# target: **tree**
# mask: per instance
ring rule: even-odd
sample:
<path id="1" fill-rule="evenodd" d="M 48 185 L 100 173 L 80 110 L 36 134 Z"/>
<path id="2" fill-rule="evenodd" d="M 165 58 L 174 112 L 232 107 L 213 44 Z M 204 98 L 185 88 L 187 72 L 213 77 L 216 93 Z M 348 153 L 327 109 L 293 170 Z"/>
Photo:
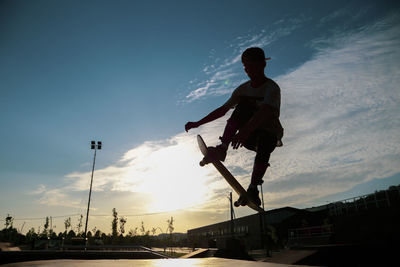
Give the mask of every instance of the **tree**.
<path id="1" fill-rule="evenodd" d="M 74 238 L 72 237 L 76 237 L 76 236 L 75 232 L 71 229 L 68 233 L 67 236 L 69 239 Z"/>
<path id="2" fill-rule="evenodd" d="M 124 230 L 125 223 L 127 222 L 127 219 L 123 217 L 121 217 L 119 221 L 120 221 L 120 232 L 122 236 L 125 232 L 125 228 Z"/>
<path id="3" fill-rule="evenodd" d="M 137 235 L 137 233 L 138 227 L 133 228 L 135 229 L 130 229 L 129 234 L 128 232 L 128 236 L 133 237 Z"/>
<path id="4" fill-rule="evenodd" d="M 8 214 L 5 220 L 5 229 L 7 230 L 8 228 L 12 228 L 13 226 L 13 222 L 14 218 L 9 214 Z"/>
<path id="5" fill-rule="evenodd" d="M 27 232 L 26 237 L 28 241 L 31 241 L 37 238 L 38 235 L 35 233 L 35 229 L 33 227 Z"/>
<path id="6" fill-rule="evenodd" d="M 46 218 L 43 231 L 41 235 L 43 237 L 47 238 L 49 233 L 48 231 L 49 225 L 49 217 L 46 217 Z"/>
<path id="7" fill-rule="evenodd" d="M 46 217 L 45 224 L 44 225 L 44 229 L 47 230 L 48 230 L 49 226 L 49 217 Z"/>
<path id="8" fill-rule="evenodd" d="M 95 233 L 94 237 L 96 238 L 100 238 L 102 234 L 103 233 L 99 230 L 96 230 Z"/>
<path id="9" fill-rule="evenodd" d="M 57 239 L 57 235 L 54 231 L 50 230 L 50 238 L 53 239 Z"/>
<path id="10" fill-rule="evenodd" d="M 141 229 L 140 230 L 143 236 L 145 235 L 149 235 L 149 231 L 146 231 L 143 220 L 141 223 Z"/>
<path id="11" fill-rule="evenodd" d="M 118 235 L 118 214 L 115 208 L 113 208 L 112 213 L 113 213 L 112 228 L 112 235 L 113 237 L 117 237 Z"/>
<path id="12" fill-rule="evenodd" d="M 157 228 L 153 227 L 151 231 L 153 236 L 154 236 L 157 230 Z"/>
<path id="13" fill-rule="evenodd" d="M 92 229 L 93 234 L 94 233 L 98 232 L 96 231 L 98 230 L 96 226 Z"/>
<path id="14" fill-rule="evenodd" d="M 174 221 L 172 216 L 170 220 L 167 220 L 168 225 L 167 227 L 167 231 L 166 231 L 167 233 L 170 232 L 171 236 L 174 229 L 173 224 Z"/>
<path id="15" fill-rule="evenodd" d="M 78 219 L 77 232 L 78 236 L 81 232 L 81 228 L 83 224 L 82 222 L 83 220 L 83 216 L 81 213 L 79 220 Z"/>
<path id="16" fill-rule="evenodd" d="M 58 239 L 63 239 L 64 235 L 64 233 L 60 232 L 59 233 L 57 236 Z"/>
<path id="17" fill-rule="evenodd" d="M 66 219 L 65 219 L 64 223 L 65 227 L 65 235 L 67 235 L 67 232 L 68 230 L 71 226 L 71 219 L 70 217 Z"/>
<path id="18" fill-rule="evenodd" d="M 173 237 L 172 234 L 174 229 L 173 224 L 174 221 L 172 216 L 171 219 L 167 220 L 168 225 L 167 228 L 167 232 L 166 230 L 167 234 L 169 231 L 170 235 L 170 238 L 169 236 L 170 242 L 171 251 L 169 252 L 173 253 L 172 248 Z"/>

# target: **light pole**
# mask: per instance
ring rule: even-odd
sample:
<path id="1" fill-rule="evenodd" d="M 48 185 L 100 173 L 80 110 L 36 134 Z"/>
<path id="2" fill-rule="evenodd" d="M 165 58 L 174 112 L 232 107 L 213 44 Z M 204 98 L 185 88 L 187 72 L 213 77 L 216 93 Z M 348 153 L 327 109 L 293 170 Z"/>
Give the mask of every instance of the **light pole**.
<path id="1" fill-rule="evenodd" d="M 87 213 L 85 227 L 85 248 L 87 244 L 87 229 L 89 213 L 91 197 L 92 187 L 94 171 L 96 156 L 96 152 L 98 148 L 100 150 L 102 147 L 102 142 L 100 141 L 97 142 L 97 146 L 95 141 L 91 141 L 91 149 L 94 149 L 94 156 L 92 170 L 91 178 L 89 195 L 88 202 Z"/>

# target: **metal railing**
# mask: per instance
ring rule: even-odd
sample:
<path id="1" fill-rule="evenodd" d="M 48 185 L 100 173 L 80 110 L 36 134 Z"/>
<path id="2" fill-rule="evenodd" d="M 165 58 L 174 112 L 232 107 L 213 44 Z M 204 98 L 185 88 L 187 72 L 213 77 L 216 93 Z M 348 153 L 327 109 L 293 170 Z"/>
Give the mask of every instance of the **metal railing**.
<path id="1" fill-rule="evenodd" d="M 310 227 L 297 228 L 289 229 L 288 232 L 288 239 L 291 241 L 303 239 L 308 238 L 323 238 L 330 237 L 333 233 L 333 226 L 334 225 L 330 224 L 329 225 L 325 225 Z"/>
<path id="2" fill-rule="evenodd" d="M 329 214 L 335 216 L 357 212 L 365 210 L 389 207 L 393 204 L 391 199 L 400 197 L 400 190 L 385 190 L 383 191 L 378 191 L 374 193 L 366 195 L 351 198 L 335 202 L 328 204 L 328 208 Z"/>

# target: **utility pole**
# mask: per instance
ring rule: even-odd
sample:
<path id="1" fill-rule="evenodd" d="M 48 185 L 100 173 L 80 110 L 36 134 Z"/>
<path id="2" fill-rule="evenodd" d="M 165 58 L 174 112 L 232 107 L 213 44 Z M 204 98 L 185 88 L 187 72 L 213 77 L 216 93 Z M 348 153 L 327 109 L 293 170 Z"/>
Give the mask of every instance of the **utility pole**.
<path id="1" fill-rule="evenodd" d="M 233 238 L 234 236 L 234 216 L 235 218 L 233 206 L 232 192 L 231 191 L 229 195 L 230 205 L 230 206 L 231 224 L 230 222 L 231 226 L 231 234 Z"/>
<path id="2" fill-rule="evenodd" d="M 262 207 L 265 212 L 264 200 L 263 189 L 263 188 L 262 184 L 261 183 L 260 188 L 262 200 Z"/>
<path id="3" fill-rule="evenodd" d="M 91 149 L 94 149 L 94 156 L 92 169 L 90 186 L 88 202 L 87 213 L 85 227 L 85 248 L 86 248 L 88 240 L 87 237 L 87 231 L 88 221 L 90 206 L 91 196 L 93 179 L 96 156 L 96 152 L 98 148 L 100 150 L 102 147 L 102 142 L 100 141 L 97 142 L 97 146 L 95 141 L 91 141 Z"/>

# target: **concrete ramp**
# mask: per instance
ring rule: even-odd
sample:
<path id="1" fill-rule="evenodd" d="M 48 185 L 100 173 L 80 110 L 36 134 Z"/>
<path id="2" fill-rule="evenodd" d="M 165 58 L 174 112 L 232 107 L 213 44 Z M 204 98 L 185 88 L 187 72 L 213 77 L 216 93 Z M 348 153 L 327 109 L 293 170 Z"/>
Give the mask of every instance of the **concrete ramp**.
<path id="1" fill-rule="evenodd" d="M 216 250 L 214 250 L 206 248 L 207 249 L 198 249 L 192 252 L 182 256 L 180 258 L 184 259 L 189 258 L 200 258 L 209 257 L 213 256 L 213 255 Z"/>
<path id="2" fill-rule="evenodd" d="M 12 243 L 4 242 L 0 242 L 0 251 L 18 251 L 22 250 L 18 247 L 14 247 L 10 244 Z"/>
<path id="3" fill-rule="evenodd" d="M 271 258 L 264 259 L 263 262 L 270 262 L 282 264 L 294 264 L 307 257 L 317 252 L 317 250 L 285 250 L 275 254 L 273 254 Z"/>

